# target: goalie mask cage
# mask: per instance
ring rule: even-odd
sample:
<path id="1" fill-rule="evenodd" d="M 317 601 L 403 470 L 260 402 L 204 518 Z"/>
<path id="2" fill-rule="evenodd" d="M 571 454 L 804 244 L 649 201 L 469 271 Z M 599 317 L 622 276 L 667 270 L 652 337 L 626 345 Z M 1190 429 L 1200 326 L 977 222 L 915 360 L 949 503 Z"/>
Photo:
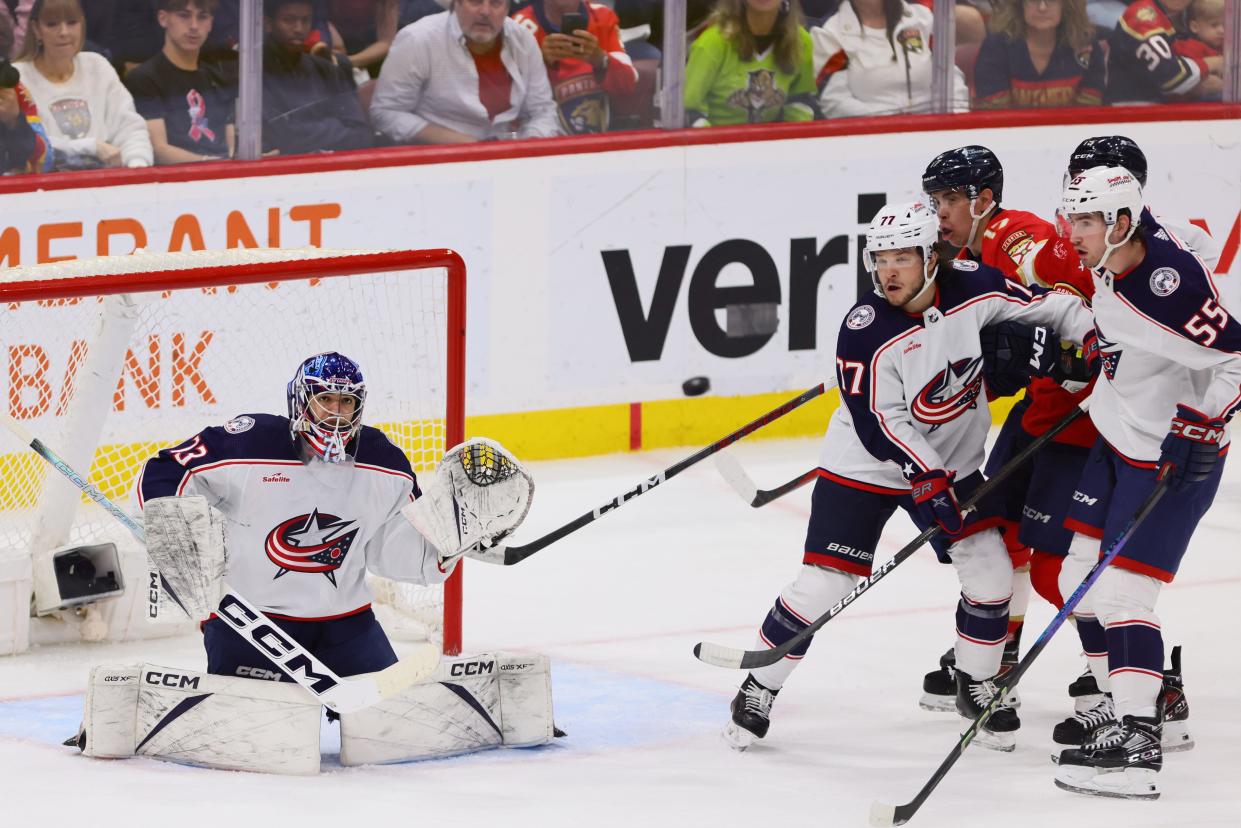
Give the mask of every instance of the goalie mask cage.
<path id="1" fill-rule="evenodd" d="M 134 509 L 133 486 L 143 463 L 158 450 L 181 443 L 202 429 L 247 412 L 287 413 L 286 386 L 298 365 L 311 354 L 337 350 L 358 362 L 368 385 L 363 423 L 382 429 L 406 454 L 416 473 L 430 472 L 446 450 L 464 440 L 465 270 L 461 256 L 450 250 L 391 251 L 241 249 L 106 257 L 0 270 L 0 299 L 7 304 L 0 334 L 7 367 L 5 404 L 12 415 L 123 508 Z M 31 452 L 10 438 L 0 451 L 0 548 L 46 550 L 71 543 L 135 543 L 118 523 Z M 461 566 L 443 587 L 420 587 L 369 577 L 383 627 L 398 638 L 441 640 L 445 654 L 461 650 Z"/>

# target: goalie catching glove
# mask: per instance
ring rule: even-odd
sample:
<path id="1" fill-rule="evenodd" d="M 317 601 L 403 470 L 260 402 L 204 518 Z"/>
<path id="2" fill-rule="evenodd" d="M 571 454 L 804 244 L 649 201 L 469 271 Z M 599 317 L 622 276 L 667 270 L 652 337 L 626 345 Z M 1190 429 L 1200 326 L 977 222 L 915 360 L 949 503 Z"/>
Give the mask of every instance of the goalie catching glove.
<path id="1" fill-rule="evenodd" d="M 522 465 L 499 443 L 483 438 L 475 438 L 450 449 L 439 464 L 419 498 L 402 509 L 402 513 L 437 551 L 441 570 L 448 571 L 467 550 L 477 545 L 483 548 L 492 546 L 519 526 L 529 511 L 534 489 L 533 479 Z"/>
<path id="2" fill-rule="evenodd" d="M 222 594 L 222 588 L 227 562 L 222 515 L 209 505 L 204 496 L 169 496 L 149 500 L 143 506 L 143 518 L 149 557 L 183 603 L 192 621 L 198 621 L 207 617 L 215 610 Z"/>

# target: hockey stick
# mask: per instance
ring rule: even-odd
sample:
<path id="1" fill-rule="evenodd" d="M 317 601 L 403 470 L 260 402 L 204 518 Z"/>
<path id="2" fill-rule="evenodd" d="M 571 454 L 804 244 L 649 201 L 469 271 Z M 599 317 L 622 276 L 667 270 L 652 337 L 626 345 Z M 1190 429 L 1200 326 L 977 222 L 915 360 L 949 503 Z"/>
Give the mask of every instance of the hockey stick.
<path id="1" fill-rule="evenodd" d="M 714 461 L 718 471 L 730 485 L 750 506 L 757 508 L 800 488 L 818 476 L 818 469 L 813 469 L 773 489 L 767 490 L 759 490 L 738 460 L 731 454 L 723 452 L 715 456 Z"/>
<path id="2" fill-rule="evenodd" d="M 398 692 L 433 672 L 439 663 L 438 650 L 428 643 L 412 655 L 380 671 L 349 677 L 340 677 L 291 637 L 285 634 L 260 610 L 244 598 L 226 587 L 216 615 L 235 630 L 247 642 L 328 707 L 337 712 L 346 713 L 362 709 Z M 0 419 L 7 428 L 92 500 L 103 508 L 129 530 L 137 540 L 145 546 L 145 529 L 10 415 L 0 411 Z M 160 585 L 191 620 L 195 620 L 171 585 L 161 572 Z"/>
<path id="3" fill-rule="evenodd" d="M 833 378 L 810 389 L 673 465 L 583 515 L 527 544 L 518 546 L 499 545 L 489 548 L 473 547 L 465 553 L 467 557 L 493 564 L 508 566 L 522 561 L 546 547 L 621 506 L 628 501 L 652 489 L 690 467 L 785 415 L 836 386 L 837 380 Z"/>
<path id="4" fill-rule="evenodd" d="M 795 648 L 806 641 L 866 591 L 912 555 L 925 543 L 938 535 L 942 529 L 936 524 L 925 529 L 868 577 L 860 581 L 853 590 L 807 627 L 780 646 L 758 650 L 743 650 L 710 643 L 700 642 L 694 646 L 694 655 L 703 662 L 720 667 L 748 670 L 777 663 Z M 970 511 L 1013 472 L 1086 411 L 1089 405 L 1088 398 L 1081 401 L 1075 409 L 1048 431 L 1036 438 L 998 471 L 996 475 L 982 483 L 962 506 L 962 513 Z"/>
<path id="5" fill-rule="evenodd" d="M 1120 552 L 1128 540 L 1154 509 L 1167 489 L 1170 465 L 1166 464 L 1159 471 L 1154 488 L 1107 550 L 1094 565 L 1020 662 L 1002 681 L 1003 693 L 997 693 L 961 736 L 958 742 L 915 797 L 906 804 L 894 806 L 878 802 L 871 803 L 870 824 L 877 826 L 903 825 L 908 822 L 937 786 L 1030 666 L 1103 571 Z"/>

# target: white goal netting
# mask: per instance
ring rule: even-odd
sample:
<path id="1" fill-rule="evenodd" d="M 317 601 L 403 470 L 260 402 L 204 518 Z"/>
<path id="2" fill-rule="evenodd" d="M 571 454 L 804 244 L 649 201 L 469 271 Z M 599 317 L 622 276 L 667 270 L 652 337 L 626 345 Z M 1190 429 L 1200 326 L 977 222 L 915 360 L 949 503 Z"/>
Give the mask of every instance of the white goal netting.
<path id="1" fill-rule="evenodd" d="M 460 394 L 463 349 L 448 340 L 450 292 L 463 302 L 464 289 L 449 291 L 451 264 L 422 252 L 243 250 L 134 255 L 0 270 L 0 300 L 7 304 L 0 332 L 7 412 L 120 505 L 131 509 L 134 483 L 142 463 L 159 449 L 181 442 L 203 428 L 246 412 L 287 413 L 285 386 L 304 357 L 325 351 L 341 352 L 359 362 L 369 387 L 364 422 L 383 430 L 408 456 L 416 472 L 428 471 L 462 433 L 460 402 L 450 404 L 450 391 Z M 15 439 L 0 434 L 0 548 L 39 551 L 71 543 L 115 542 L 120 546 L 134 544 L 124 529 Z M 443 589 L 374 582 L 384 625 L 401 637 L 443 640 L 445 611 Z"/>

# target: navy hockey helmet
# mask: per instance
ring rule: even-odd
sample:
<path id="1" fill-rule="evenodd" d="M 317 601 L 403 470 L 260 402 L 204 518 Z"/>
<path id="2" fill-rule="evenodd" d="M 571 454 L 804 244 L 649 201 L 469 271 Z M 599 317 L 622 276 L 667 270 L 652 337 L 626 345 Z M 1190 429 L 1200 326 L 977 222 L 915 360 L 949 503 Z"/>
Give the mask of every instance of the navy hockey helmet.
<path id="1" fill-rule="evenodd" d="M 1003 186 L 1003 168 L 995 154 L 987 148 L 979 145 L 969 145 L 941 153 L 929 163 L 922 177 L 922 189 L 928 194 L 948 190 L 963 190 L 971 201 L 977 198 L 983 189 L 991 189 L 992 200 L 997 203 L 1001 201 Z"/>
<path id="2" fill-rule="evenodd" d="M 1076 176 L 1094 167 L 1121 167 L 1128 171 L 1142 187 L 1146 186 L 1148 169 L 1147 160 L 1142 150 L 1132 139 L 1119 135 L 1091 137 L 1081 142 L 1069 157 L 1067 179 Z"/>
<path id="3" fill-rule="evenodd" d="M 287 394 L 290 428 L 293 435 L 303 434 L 309 447 L 326 462 L 342 463 L 348 456 L 347 448 L 362 428 L 361 419 L 366 397 L 365 381 L 357 363 L 345 356 L 335 352 L 327 352 L 308 357 L 298 368 L 288 385 Z M 353 411 L 348 415 L 313 409 L 311 404 L 314 398 L 322 394 L 350 395 L 355 401 Z"/>

